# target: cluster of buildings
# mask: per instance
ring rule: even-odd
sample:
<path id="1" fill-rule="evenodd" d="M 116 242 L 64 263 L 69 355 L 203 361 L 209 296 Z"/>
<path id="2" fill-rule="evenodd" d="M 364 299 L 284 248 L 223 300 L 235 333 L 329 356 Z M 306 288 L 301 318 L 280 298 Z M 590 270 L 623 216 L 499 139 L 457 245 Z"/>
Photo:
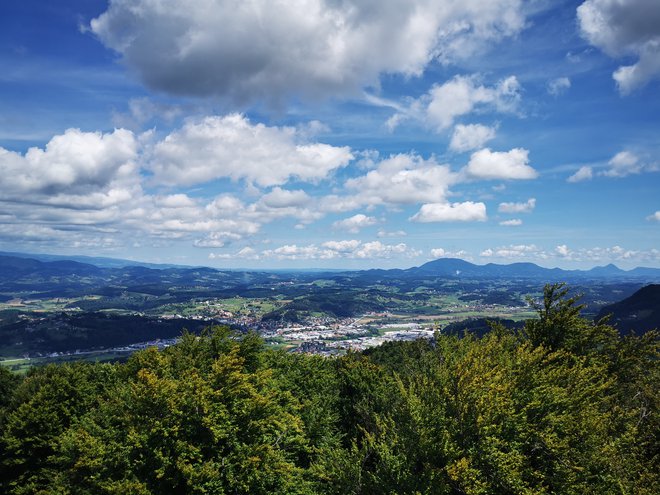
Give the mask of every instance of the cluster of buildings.
<path id="1" fill-rule="evenodd" d="M 358 351 L 377 346 L 389 341 L 406 340 L 414 340 L 422 338 L 432 339 L 435 329 L 416 323 L 376 324 L 370 323 L 360 324 L 360 319 L 345 320 L 333 325 L 300 325 L 283 327 L 260 333 L 268 341 L 282 343 L 290 346 L 292 352 L 310 353 L 329 356 L 342 354 L 350 350 Z"/>

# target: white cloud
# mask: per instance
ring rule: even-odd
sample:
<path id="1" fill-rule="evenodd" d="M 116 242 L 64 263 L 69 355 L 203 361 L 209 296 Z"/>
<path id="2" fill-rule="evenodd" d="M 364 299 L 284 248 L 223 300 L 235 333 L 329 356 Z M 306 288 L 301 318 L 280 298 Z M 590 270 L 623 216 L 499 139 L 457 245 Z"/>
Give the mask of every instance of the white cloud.
<path id="1" fill-rule="evenodd" d="M 281 185 L 292 179 L 314 182 L 327 177 L 334 170 L 346 166 L 353 157 L 348 147 L 336 147 L 320 143 L 308 143 L 298 133 L 296 129 L 288 127 L 269 127 L 262 124 L 253 124 L 241 114 L 232 114 L 222 117 L 214 116 L 188 122 L 181 128 L 154 145 L 150 162 L 150 167 L 154 174 L 153 181 L 170 186 L 199 184 L 222 178 L 228 178 L 236 181 L 245 180 L 263 187 Z"/>
<path id="2" fill-rule="evenodd" d="M 499 222 L 499 225 L 504 226 L 519 226 L 523 224 L 523 221 L 520 219 L 509 219 L 511 220 L 507 220 Z"/>
<path id="3" fill-rule="evenodd" d="M 621 93 L 625 95 L 645 85 L 652 79 L 657 79 L 660 74 L 660 38 L 653 43 L 646 44 L 639 52 L 640 59 L 636 64 L 629 66 L 621 66 L 613 73 L 613 77 Z"/>
<path id="4" fill-rule="evenodd" d="M 453 251 L 448 251 L 442 248 L 435 248 L 430 250 L 430 254 L 432 259 L 445 258 L 459 258 L 464 259 L 469 257 L 469 253 L 465 250 Z"/>
<path id="5" fill-rule="evenodd" d="M 246 206 L 241 210 L 237 212 L 238 216 L 260 223 L 268 223 L 283 218 L 295 218 L 303 225 L 311 223 L 323 217 L 324 213 L 315 208 L 315 201 L 302 190 L 292 191 L 285 190 L 278 188 L 274 188 L 271 192 L 265 195 L 255 202 Z"/>
<path id="6" fill-rule="evenodd" d="M 360 259 L 389 258 L 395 255 L 405 255 L 408 257 L 414 257 L 420 255 L 419 251 L 409 248 L 405 243 L 401 243 L 394 245 L 390 245 L 384 244 L 379 241 L 373 241 L 362 244 L 354 253 L 353 257 Z"/>
<path id="7" fill-rule="evenodd" d="M 335 167 L 341 166 L 353 157 L 347 148 L 332 148 L 341 157 L 333 163 L 326 160 L 307 160 L 304 150 L 317 145 L 300 142 L 297 129 L 254 125 L 242 116 L 233 114 L 226 117 L 211 117 L 189 122 L 159 141 L 152 132 L 137 138 L 132 132 L 120 129 L 108 134 L 71 130 L 53 138 L 44 149 L 32 148 L 25 155 L 0 148 L 0 168 L 5 179 L 0 186 L 0 200 L 4 201 L 0 215 L 3 222 L 22 226 L 25 231 L 41 232 L 43 226 L 63 232 L 76 230 L 76 241 L 83 245 L 83 235 L 100 245 L 97 231 L 111 232 L 124 244 L 145 237 L 155 242 L 184 241 L 201 248 L 220 248 L 259 233 L 265 224 L 285 218 L 294 218 L 298 229 L 327 215 L 365 207 L 370 211 L 379 206 L 390 208 L 419 203 L 445 203 L 451 185 L 459 182 L 460 176 L 434 158 L 424 159 L 414 154 L 401 154 L 381 160 L 373 153 L 360 153 L 362 165 L 356 168 L 362 175 L 348 179 L 328 196 L 313 196 L 307 188 L 288 189 L 277 183 L 291 181 L 327 181 Z M 180 186 L 218 181 L 220 190 L 230 180 L 242 180 L 269 188 L 265 192 L 248 187 L 244 197 L 225 193 L 212 198 L 188 195 L 175 190 Z M 353 232 L 376 223 L 376 217 L 359 214 L 337 222 L 334 226 Z M 174 192 L 150 194 L 142 187 L 144 183 L 172 185 Z M 449 206 L 451 218 L 469 218 L 467 203 Z M 380 233 L 385 237 L 406 235 L 401 231 Z M 51 239 L 61 239 L 53 233 Z"/>
<path id="8" fill-rule="evenodd" d="M 300 246 L 293 244 L 291 245 L 285 245 L 272 250 L 266 250 L 261 253 L 261 256 L 265 258 L 274 258 L 282 260 L 298 260 L 321 259 L 332 259 L 338 256 L 335 251 L 328 249 L 321 249 L 314 245 Z"/>
<path id="9" fill-rule="evenodd" d="M 588 166 L 581 166 L 572 176 L 568 177 L 567 182 L 572 183 L 588 180 L 592 179 L 593 173 L 592 167 Z"/>
<path id="10" fill-rule="evenodd" d="M 656 261 L 660 260 L 660 250 L 656 249 L 644 250 L 635 250 L 627 249 L 617 245 L 612 247 L 603 248 L 599 247 L 571 249 L 565 244 L 558 245 L 551 251 L 547 251 L 533 244 L 519 244 L 485 249 L 479 255 L 484 258 L 499 258 L 504 260 L 517 259 L 524 259 L 532 261 L 546 261 L 552 259 L 559 259 L 563 261 L 596 263 L 603 264 L 620 261 L 633 262 Z"/>
<path id="11" fill-rule="evenodd" d="M 641 172 L 643 167 L 638 156 L 629 151 L 621 151 L 615 155 L 612 159 L 609 160 L 608 164 L 610 168 L 602 173 L 602 175 L 610 177 L 624 177 L 631 174 L 635 174 Z"/>
<path id="12" fill-rule="evenodd" d="M 441 258 L 446 256 L 446 251 L 442 248 L 436 248 L 431 250 L 431 256 L 434 258 Z"/>
<path id="13" fill-rule="evenodd" d="M 520 100 L 520 86 L 515 76 L 511 76 L 498 82 L 495 86 L 488 87 L 479 83 L 477 76 L 457 76 L 441 85 L 436 84 L 424 95 L 411 103 L 406 107 L 395 104 L 388 104 L 399 111 L 388 122 L 388 126 L 391 130 L 404 120 L 411 118 L 421 121 L 429 127 L 441 132 L 450 127 L 458 117 L 477 111 L 487 110 L 508 113 L 516 111 Z M 481 133 L 481 138 L 488 137 L 484 128 L 476 131 Z M 473 135 L 476 130 L 472 129 Z"/>
<path id="14" fill-rule="evenodd" d="M 257 100 L 277 102 L 293 94 L 313 97 L 351 93 L 362 87 L 377 85 L 380 73 L 419 75 L 434 58 L 446 63 L 469 57 L 503 38 L 515 35 L 526 26 L 521 0 L 492 0 L 486 4 L 479 0 L 439 3 L 427 0 L 393 0 L 383 3 L 349 0 L 338 2 L 331 0 L 298 0 L 287 2 L 259 0 L 239 4 L 225 0 L 202 0 L 191 3 L 183 0 L 113 0 L 106 11 L 90 23 L 91 30 L 103 43 L 121 54 L 123 60 L 149 87 L 177 95 L 220 96 L 239 105 Z"/>
<path id="15" fill-rule="evenodd" d="M 122 129 L 106 134 L 98 132 L 83 132 L 77 129 L 68 129 L 64 134 L 55 136 L 46 144 L 45 149 L 32 147 L 23 155 L 5 149 L 0 146 L 0 174 L 3 178 L 2 194 L 6 195 L 31 193 L 42 194 L 52 198 L 58 194 L 75 195 L 86 195 L 93 191 L 105 190 L 114 181 L 131 178 L 135 176 L 138 144 L 132 132 Z"/>
<path id="16" fill-rule="evenodd" d="M 198 203 L 188 196 L 184 194 L 170 194 L 172 195 L 161 196 L 157 196 L 153 197 L 154 204 L 160 207 L 167 208 L 180 208 L 195 207 Z"/>
<path id="17" fill-rule="evenodd" d="M 292 191 L 283 189 L 279 187 L 275 187 L 272 191 L 262 197 L 261 200 L 265 206 L 272 208 L 276 208 L 299 207 L 308 205 L 311 201 L 310 197 L 304 190 L 296 190 Z"/>
<path id="18" fill-rule="evenodd" d="M 322 244 L 322 247 L 335 251 L 344 253 L 345 252 L 349 253 L 355 251 L 360 245 L 362 241 L 356 240 L 345 240 L 341 241 L 328 241 Z"/>
<path id="19" fill-rule="evenodd" d="M 457 181 L 457 176 L 447 165 L 440 165 L 432 158 L 425 160 L 418 155 L 400 154 L 381 161 L 375 169 L 371 170 L 365 175 L 347 180 L 345 184 L 347 189 L 356 191 L 357 201 L 367 205 L 395 204 L 395 205 L 442 201 L 447 193 L 449 186 Z"/>
<path id="20" fill-rule="evenodd" d="M 357 214 L 353 216 L 342 220 L 337 221 L 333 223 L 333 228 L 347 231 L 351 233 L 358 233 L 362 229 L 366 227 L 371 226 L 377 223 L 377 221 L 375 218 L 367 216 L 363 214 Z"/>
<path id="21" fill-rule="evenodd" d="M 487 219 L 485 203 L 477 203 L 468 201 L 461 203 L 436 203 L 424 204 L 416 214 L 410 218 L 411 221 L 423 223 L 437 222 L 474 221 L 484 221 Z"/>
<path id="22" fill-rule="evenodd" d="M 576 9 L 583 37 L 611 57 L 618 58 L 629 56 L 637 56 L 637 62 L 632 65 L 620 67 L 612 74 L 621 94 L 627 94 L 645 85 L 650 81 L 660 76 L 660 3 L 656 0 L 587 0 Z"/>
<path id="23" fill-rule="evenodd" d="M 522 203 L 508 202 L 504 202 L 499 204 L 498 211 L 502 213 L 530 213 L 535 208 L 536 204 L 536 198 L 529 198 L 526 202 Z"/>
<path id="24" fill-rule="evenodd" d="M 63 134 L 54 136 L 43 149 L 35 147 L 22 154 L 0 148 L 0 199 L 3 203 L 2 220 L 7 226 L 7 230 L 0 233 L 0 237 L 11 237 L 14 226 L 18 226 L 26 232 L 49 232 L 49 238 L 42 238 L 41 242 L 64 245 L 113 248 L 122 243 L 116 239 L 108 243 L 117 234 L 117 225 L 125 220 L 134 208 L 139 208 L 143 196 L 138 169 L 139 144 L 132 132 L 120 129 L 111 133 L 83 132 L 77 129 L 69 129 Z M 36 238 L 27 235 L 13 239 L 21 242 L 30 242 Z M 111 234 L 99 237 L 99 232 Z"/>
<path id="25" fill-rule="evenodd" d="M 401 230 L 391 231 L 387 231 L 383 229 L 380 229 L 377 233 L 377 237 L 381 238 L 392 237 L 403 237 L 407 235 L 406 231 Z"/>
<path id="26" fill-rule="evenodd" d="M 559 77 L 548 82 L 547 86 L 547 90 L 550 95 L 554 96 L 558 96 L 564 94 L 571 86 L 571 80 L 567 77 Z"/>
<path id="27" fill-rule="evenodd" d="M 515 148 L 507 152 L 492 152 L 490 149 L 486 148 L 473 153 L 467 166 L 466 171 L 469 176 L 480 179 L 500 179 L 505 180 L 532 179 L 537 177 L 538 173 L 529 165 L 528 150 L 520 148 Z"/>
<path id="28" fill-rule="evenodd" d="M 606 263 L 621 261 L 631 262 L 660 261 L 660 251 L 656 249 L 644 250 L 634 250 L 615 245 L 616 246 L 604 248 L 598 247 L 569 250 L 566 255 L 559 254 L 569 261 L 585 262 Z"/>
<path id="29" fill-rule="evenodd" d="M 660 222 L 660 210 L 646 217 L 647 220 L 652 221 Z"/>
<path id="30" fill-rule="evenodd" d="M 475 149 L 480 148 L 487 142 L 495 137 L 496 131 L 494 127 L 485 126 L 480 124 L 471 124 L 467 125 L 459 124 L 454 128 L 449 147 L 452 151 L 461 152 L 469 151 Z"/>
<path id="31" fill-rule="evenodd" d="M 481 85 L 477 85 L 474 77 L 457 76 L 448 82 L 440 86 L 436 85 L 430 91 L 428 97 L 429 101 L 426 107 L 426 117 L 430 125 L 439 130 L 445 129 L 453 124 L 455 118 L 472 112 L 477 105 L 490 105 L 500 111 L 511 111 L 516 108 L 520 98 L 520 86 L 514 75 L 499 82 L 496 86 L 491 88 Z"/>
<path id="32" fill-rule="evenodd" d="M 313 244 L 302 246 L 294 244 L 282 246 L 274 249 L 262 251 L 260 258 L 273 258 L 281 260 L 307 260 L 318 259 L 323 260 L 340 258 L 355 259 L 384 259 L 399 256 L 410 258 L 416 257 L 422 254 L 417 250 L 413 249 L 402 243 L 391 245 L 375 241 L 363 243 L 356 240 L 347 240 L 343 241 L 328 241 L 319 246 Z"/>
<path id="33" fill-rule="evenodd" d="M 340 196 L 333 194 L 322 197 L 319 201 L 319 207 L 321 211 L 328 213 L 343 213 L 360 208 L 364 204 L 360 197 L 348 196 Z"/>
<path id="34" fill-rule="evenodd" d="M 529 258 L 544 259 L 548 258 L 548 254 L 535 245 L 533 244 L 528 245 L 524 244 L 517 245 L 514 245 L 499 247 L 495 249 L 486 249 L 480 253 L 480 257 L 492 257 L 508 259 L 525 258 Z"/>

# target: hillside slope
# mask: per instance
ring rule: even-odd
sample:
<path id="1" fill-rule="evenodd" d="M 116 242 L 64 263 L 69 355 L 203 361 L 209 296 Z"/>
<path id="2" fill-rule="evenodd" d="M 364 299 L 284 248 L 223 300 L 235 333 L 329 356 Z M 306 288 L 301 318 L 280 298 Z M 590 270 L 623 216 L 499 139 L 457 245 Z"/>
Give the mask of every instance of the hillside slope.
<path id="1" fill-rule="evenodd" d="M 642 288 L 629 297 L 617 303 L 606 306 L 598 314 L 597 318 L 602 318 L 610 314 L 611 316 L 609 323 L 618 328 L 622 334 L 627 334 L 633 331 L 638 334 L 642 334 L 652 329 L 660 328 L 660 284 L 652 284 Z"/>

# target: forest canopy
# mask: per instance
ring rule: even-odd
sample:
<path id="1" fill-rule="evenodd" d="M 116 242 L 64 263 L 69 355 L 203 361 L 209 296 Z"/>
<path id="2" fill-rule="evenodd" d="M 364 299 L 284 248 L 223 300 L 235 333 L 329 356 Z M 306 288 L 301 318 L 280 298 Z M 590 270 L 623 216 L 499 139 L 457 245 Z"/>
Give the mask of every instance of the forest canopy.
<path id="1" fill-rule="evenodd" d="M 185 333 L 178 344 L 164 350 L 149 349 L 134 354 L 127 362 L 114 364 L 76 363 L 35 368 L 21 379 L 0 366 L 0 492 L 11 494 L 565 494 L 590 493 L 650 494 L 660 493 L 658 402 L 658 332 L 622 337 L 604 321 L 594 322 L 581 317 L 579 302 L 561 285 L 549 285 L 537 309 L 539 318 L 528 322 L 522 330 L 511 330 L 495 323 L 484 337 L 435 334 L 435 339 L 389 343 L 365 352 L 332 359 L 268 350 L 255 333 L 236 334 L 224 327 L 208 328 L 201 336 Z"/>

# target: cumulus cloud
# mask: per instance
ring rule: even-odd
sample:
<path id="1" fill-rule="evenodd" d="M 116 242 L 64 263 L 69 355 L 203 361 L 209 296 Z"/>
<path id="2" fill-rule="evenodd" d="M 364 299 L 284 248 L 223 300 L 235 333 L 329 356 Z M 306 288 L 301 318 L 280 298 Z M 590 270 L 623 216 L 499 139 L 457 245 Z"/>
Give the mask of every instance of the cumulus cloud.
<path id="1" fill-rule="evenodd" d="M 538 174 L 535 169 L 529 166 L 528 150 L 520 148 L 515 148 L 507 152 L 494 152 L 486 148 L 473 153 L 465 170 L 468 175 L 474 178 L 490 180 L 494 179 L 511 180 L 532 179 L 536 178 Z"/>
<path id="2" fill-rule="evenodd" d="M 318 246 L 314 244 L 300 246 L 296 244 L 285 245 L 274 249 L 265 250 L 260 253 L 260 258 L 286 260 L 324 260 L 340 258 L 353 259 L 383 259 L 399 256 L 411 258 L 421 255 L 420 251 L 411 248 L 404 243 L 394 244 L 384 244 L 379 241 L 363 242 L 355 240 L 346 240 L 344 241 L 329 241 Z"/>
<path id="3" fill-rule="evenodd" d="M 491 87 L 480 84 L 477 76 L 456 76 L 443 84 L 433 86 L 428 93 L 416 100 L 406 107 L 399 105 L 391 105 L 399 110 L 388 122 L 388 127 L 392 129 L 401 122 L 411 118 L 421 121 L 429 127 L 441 132 L 452 126 L 456 119 L 477 110 L 485 110 L 501 112 L 514 112 L 517 108 L 520 101 L 520 85 L 515 76 L 507 77 Z M 475 140 L 479 137 L 483 139 L 488 137 L 487 129 L 471 128 L 461 132 L 472 134 L 471 139 Z"/>
<path id="4" fill-rule="evenodd" d="M 550 95 L 554 96 L 558 96 L 565 93 L 571 86 L 571 80 L 567 77 L 559 77 L 548 82 L 547 86 L 547 90 Z"/>
<path id="5" fill-rule="evenodd" d="M 645 85 L 650 81 L 660 76 L 660 4 L 655 0 L 587 0 L 576 10 L 582 34 L 585 39 L 611 57 L 616 58 L 634 56 L 638 61 L 632 65 L 620 66 L 612 75 L 621 94 L 627 94 Z"/>
<path id="6" fill-rule="evenodd" d="M 302 139 L 296 129 L 288 127 L 269 127 L 262 124 L 253 124 L 245 117 L 239 114 L 232 114 L 222 117 L 214 116 L 188 122 L 180 129 L 175 131 L 154 145 L 150 162 L 150 168 L 154 175 L 153 180 L 157 183 L 173 186 L 198 184 L 222 178 L 247 181 L 263 187 L 281 185 L 293 178 L 304 181 L 313 182 L 325 178 L 334 170 L 346 166 L 353 157 L 348 147 L 337 147 L 319 143 L 309 143 Z"/>
<path id="7" fill-rule="evenodd" d="M 240 114 L 192 120 L 160 139 L 152 132 L 139 136 L 120 128 L 110 133 L 93 133 L 71 130 L 53 138 L 43 149 L 33 148 L 23 154 L 0 148 L 0 168 L 5 178 L 0 186 L 0 198 L 3 202 L 2 222 L 21 226 L 26 231 L 41 232 L 40 225 L 65 232 L 75 230 L 81 246 L 84 231 L 99 244 L 98 231 L 110 233 L 128 244 L 143 236 L 157 242 L 186 241 L 197 248 L 222 248 L 259 233 L 264 225 L 285 218 L 294 218 L 299 229 L 329 214 L 364 208 L 370 211 L 377 207 L 396 209 L 404 205 L 427 204 L 415 217 L 416 221 L 464 221 L 485 219 L 485 206 L 481 203 L 447 203 L 449 187 L 466 179 L 432 157 L 425 159 L 415 154 L 401 154 L 382 159 L 372 153 L 359 153 L 361 165 L 355 167 L 361 175 L 347 179 L 328 196 L 310 195 L 310 189 L 286 187 L 291 182 L 328 182 L 336 169 L 354 159 L 351 150 L 308 142 L 298 129 L 253 124 Z M 243 195 L 222 193 L 214 197 L 192 196 L 176 190 L 182 186 L 213 183 L 222 189 L 223 181 L 243 181 L 249 186 L 253 183 L 265 190 L 247 187 Z M 354 232 L 376 223 L 376 217 L 359 214 L 336 222 L 334 227 Z M 149 193 L 143 184 L 171 186 L 173 193 Z M 379 237 L 401 237 L 406 232 L 382 230 Z"/>
<path id="8" fill-rule="evenodd" d="M 515 109 L 520 98 L 520 86 L 515 76 L 511 76 L 501 81 L 494 87 L 490 88 L 483 85 L 477 85 L 474 77 L 457 76 L 445 84 L 434 86 L 429 93 L 429 100 L 426 109 L 426 115 L 430 124 L 440 130 L 445 129 L 451 125 L 457 117 L 472 112 L 477 105 L 490 105 L 500 111 L 510 111 Z"/>
<path id="9" fill-rule="evenodd" d="M 246 215 L 248 207 L 236 197 L 229 195 L 221 195 L 208 202 L 194 201 L 183 194 L 176 194 L 176 199 L 164 202 L 160 197 L 144 196 L 136 203 L 141 207 L 137 208 L 135 203 L 122 221 L 133 228 L 147 232 L 153 236 L 172 238 L 180 238 L 192 235 L 207 234 L 204 238 L 196 238 L 193 244 L 198 247 L 219 247 L 231 241 L 255 234 L 260 230 L 262 223 L 266 223 L 269 219 L 253 219 Z"/>
<path id="10" fill-rule="evenodd" d="M 441 258 L 446 256 L 446 251 L 442 248 L 434 248 L 436 249 L 432 249 L 430 253 L 433 258 Z"/>
<path id="11" fill-rule="evenodd" d="M 656 261 L 660 260 L 660 250 L 656 249 L 644 250 L 631 250 L 617 245 L 610 247 L 596 247 L 571 249 L 565 244 L 557 245 L 553 250 L 549 251 L 533 244 L 519 244 L 485 249 L 479 255 L 484 258 L 499 258 L 504 260 L 517 259 L 525 259 L 533 261 L 545 261 L 553 259 L 559 259 L 563 261 L 596 263 L 603 264 L 620 261 L 633 262 Z"/>
<path id="12" fill-rule="evenodd" d="M 499 222 L 499 225 L 504 226 L 519 226 L 523 224 L 523 221 L 520 219 L 509 219 L 511 220 L 507 220 Z"/>
<path id="13" fill-rule="evenodd" d="M 528 213 L 532 212 L 536 205 L 536 198 L 529 198 L 526 202 L 520 203 L 510 202 L 506 202 L 500 203 L 498 207 L 498 211 L 502 213 Z"/>
<path id="14" fill-rule="evenodd" d="M 602 172 L 602 175 L 609 177 L 623 177 L 641 172 L 643 167 L 638 156 L 630 151 L 621 151 L 608 161 L 609 169 Z"/>
<path id="15" fill-rule="evenodd" d="M 592 167 L 588 166 L 581 166 L 572 176 L 568 177 L 567 182 L 572 183 L 588 180 L 592 179 L 593 173 Z"/>
<path id="16" fill-rule="evenodd" d="M 313 206 L 314 200 L 301 190 L 289 190 L 276 186 L 253 203 L 246 204 L 235 196 L 226 194 L 210 199 L 195 199 L 183 193 L 150 195 L 141 187 L 146 177 L 139 171 L 153 164 L 153 142 L 137 137 L 130 131 L 120 129 L 110 133 L 88 132 L 72 129 L 61 135 L 54 136 L 44 148 L 32 148 L 23 154 L 0 148 L 0 169 L 4 178 L 0 186 L 0 199 L 3 203 L 2 221 L 7 225 L 18 225 L 26 232 L 47 232 L 51 241 L 67 245 L 75 240 L 78 246 L 116 246 L 122 243 L 132 243 L 135 238 L 147 237 L 152 239 L 187 240 L 195 247 L 217 248 L 259 232 L 262 225 L 287 216 L 295 218 L 304 223 L 314 221 L 324 214 Z M 0 237 L 11 238 L 12 229 L 8 229 Z M 19 240 L 29 242 L 30 237 L 26 234 Z M 107 242 L 109 235 L 114 236 L 114 243 Z M 99 231 L 108 235 L 100 238 Z"/>
<path id="17" fill-rule="evenodd" d="M 530 258 L 545 259 L 549 256 L 541 249 L 533 244 L 528 245 L 524 244 L 520 244 L 516 245 L 512 245 L 500 247 L 493 249 L 489 248 L 481 252 L 479 256 L 488 258 L 492 257 L 509 259 L 522 258 Z"/>
<path id="18" fill-rule="evenodd" d="M 476 221 L 483 221 L 487 220 L 486 207 L 484 203 L 477 203 L 469 201 L 460 203 L 436 203 L 424 204 L 416 214 L 410 218 L 411 221 L 423 223 L 437 222 Z"/>
<path id="19" fill-rule="evenodd" d="M 491 140 L 495 137 L 496 131 L 494 127 L 485 126 L 480 124 L 471 124 L 467 125 L 459 124 L 454 128 L 449 147 L 453 151 L 460 152 L 464 152 L 480 148 L 487 142 Z"/>
<path id="20" fill-rule="evenodd" d="M 357 214 L 353 216 L 342 220 L 337 221 L 333 223 L 333 228 L 347 231 L 351 233 L 358 233 L 362 229 L 366 227 L 371 226 L 377 223 L 377 221 L 374 217 L 370 217 L 363 214 Z"/>
<path id="21" fill-rule="evenodd" d="M 442 248 L 435 248 L 430 250 L 430 254 L 432 259 L 445 258 L 459 258 L 464 259 L 469 257 L 469 253 L 465 250 L 453 251 L 449 251 Z"/>
<path id="22" fill-rule="evenodd" d="M 116 224 L 123 221 L 129 215 L 131 208 L 140 203 L 143 193 L 140 185 L 138 160 L 139 148 L 138 141 L 132 132 L 120 129 L 110 133 L 84 132 L 77 129 L 69 129 L 65 133 L 53 137 L 44 148 L 30 148 L 24 155 L 0 147 L 0 199 L 3 203 L 2 221 L 9 226 L 4 236 L 10 237 L 14 224 L 29 232 L 49 232 L 52 242 L 69 245 L 73 242 L 82 247 L 88 245 L 83 238 L 85 231 L 90 244 L 108 247 L 116 246 L 117 241 L 107 242 L 108 236 L 99 237 L 99 232 L 115 235 Z M 27 234 L 18 241 L 30 242 Z M 66 231 L 71 233 L 67 239 Z"/>
<path id="23" fill-rule="evenodd" d="M 314 206 L 315 201 L 302 190 L 294 191 L 283 190 L 279 188 L 275 188 L 274 190 L 265 195 L 255 202 L 244 207 L 239 213 L 243 218 L 247 218 L 260 223 L 267 223 L 279 219 L 288 217 L 298 219 L 303 226 L 319 219 L 323 217 L 323 212 L 319 211 Z"/>
<path id="24" fill-rule="evenodd" d="M 335 251 L 343 253 L 350 253 L 356 250 L 361 243 L 361 241 L 357 240 L 343 240 L 341 241 L 328 241 L 322 244 L 322 247 Z"/>
<path id="25" fill-rule="evenodd" d="M 151 88 L 179 95 L 220 96 L 239 104 L 261 99 L 277 102 L 293 94 L 314 97 L 350 93 L 362 87 L 376 85 L 381 73 L 419 75 L 434 58 L 446 63 L 466 58 L 495 41 L 518 33 L 525 27 L 525 19 L 521 0 L 493 0 L 485 4 L 480 0 L 444 3 L 425 0 L 395 0 L 377 4 L 363 1 L 303 0 L 284 2 L 257 0 L 246 3 L 204 0 L 190 3 L 183 0 L 112 0 L 104 13 L 91 21 L 90 28 L 102 43 L 120 54 L 124 62 Z"/>
<path id="26" fill-rule="evenodd" d="M 660 222 L 660 211 L 656 211 L 656 212 L 646 217 L 647 220 L 651 221 Z"/>
<path id="27" fill-rule="evenodd" d="M 322 259 L 332 259 L 338 257 L 338 253 L 336 251 L 329 249 L 322 249 L 315 245 L 299 246 L 295 244 L 286 245 L 270 250 L 266 250 L 261 253 L 262 258 L 273 258 L 281 260 L 299 260 Z"/>
<path id="28" fill-rule="evenodd" d="M 450 185 L 456 183 L 458 179 L 457 175 L 451 171 L 448 166 L 438 164 L 433 157 L 426 160 L 417 155 L 411 154 L 399 154 L 381 161 L 375 169 L 371 170 L 365 175 L 347 180 L 345 184 L 347 189 L 356 191 L 359 197 L 354 200 L 369 205 L 393 204 L 398 205 L 425 202 L 438 202 L 444 199 Z"/>
<path id="29" fill-rule="evenodd" d="M 629 150 L 624 150 L 615 154 L 596 175 L 613 178 L 622 178 L 631 175 L 647 172 L 656 172 L 660 170 L 660 164 L 649 159 L 648 156 L 640 155 Z M 568 178 L 568 182 L 575 182 L 592 178 L 594 174 L 592 167 L 588 166 L 583 166 L 574 175 Z"/>
<path id="30" fill-rule="evenodd" d="M 379 241 L 373 241 L 362 244 L 354 253 L 354 257 L 360 259 L 388 258 L 394 255 L 407 255 L 407 257 L 411 257 L 418 256 L 420 253 L 416 250 L 409 248 L 405 243 L 401 243 L 394 245 L 390 245 L 384 244 Z"/>
<path id="31" fill-rule="evenodd" d="M 30 193 L 43 194 L 51 196 L 62 193 L 71 194 L 86 194 L 93 190 L 97 191 L 108 187 L 112 182 L 133 176 L 136 171 L 135 161 L 137 157 L 138 144 L 133 132 L 121 129 L 105 134 L 98 132 L 83 132 L 77 129 L 68 129 L 64 134 L 55 136 L 47 143 L 44 149 L 32 147 L 24 155 L 10 151 L 0 147 L 0 173 L 3 178 L 3 188 L 2 193 L 6 194 L 12 191 L 19 194 Z"/>
<path id="32" fill-rule="evenodd" d="M 296 190 L 292 191 L 283 189 L 279 187 L 275 187 L 272 191 L 262 197 L 261 200 L 265 206 L 275 208 L 298 207 L 304 206 L 309 204 L 311 200 L 310 196 L 303 190 Z"/>
<path id="33" fill-rule="evenodd" d="M 335 194 L 331 194 L 323 197 L 319 200 L 319 207 L 321 211 L 328 213 L 343 213 L 360 208 L 364 203 L 360 197 L 356 196 L 339 196 Z"/>

